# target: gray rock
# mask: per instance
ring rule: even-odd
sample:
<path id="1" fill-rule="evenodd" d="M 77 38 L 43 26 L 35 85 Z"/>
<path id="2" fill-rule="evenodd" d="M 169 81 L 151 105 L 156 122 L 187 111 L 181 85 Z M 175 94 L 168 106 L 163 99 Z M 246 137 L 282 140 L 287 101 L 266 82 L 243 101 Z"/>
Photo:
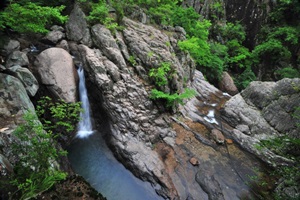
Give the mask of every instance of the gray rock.
<path id="1" fill-rule="evenodd" d="M 44 85 L 56 96 L 68 102 L 76 102 L 77 87 L 76 82 L 77 73 L 74 66 L 73 60 L 71 56 L 68 52 L 63 49 L 59 48 L 49 48 L 39 54 L 36 58 L 35 66 L 40 77 L 40 82 Z"/>
<path id="2" fill-rule="evenodd" d="M 8 57 L 6 63 L 6 68 L 9 68 L 14 65 L 27 66 L 29 65 L 29 61 L 27 56 L 26 53 L 19 51 L 15 51 L 11 53 Z"/>
<path id="3" fill-rule="evenodd" d="M 48 32 L 46 36 L 43 39 L 44 41 L 49 42 L 53 44 L 57 44 L 60 41 L 65 37 L 65 35 L 62 31 L 58 30 L 53 30 L 49 32 Z"/>
<path id="4" fill-rule="evenodd" d="M 11 119 L 13 122 L 13 124 L 18 123 L 17 121 L 19 121 L 24 112 L 29 111 L 33 111 L 35 110 L 33 105 L 28 96 L 26 90 L 20 80 L 10 75 L 8 75 L 0 73 L 0 97 L 1 95 L 0 102 L 0 118 L 2 118 L 0 124 L 4 127 L 3 123 L 9 123 Z"/>
<path id="5" fill-rule="evenodd" d="M 39 86 L 38 82 L 34 76 L 29 70 L 29 69 L 21 67 L 21 66 L 16 65 L 14 66 L 9 68 L 10 71 L 13 72 L 14 76 L 20 80 L 23 84 L 29 96 L 34 97 L 39 88 Z"/>
<path id="6" fill-rule="evenodd" d="M 61 41 L 55 46 L 61 48 L 69 52 L 70 51 L 68 43 L 66 40 L 63 40 Z"/>
<path id="7" fill-rule="evenodd" d="M 66 24 L 66 33 L 67 37 L 69 40 L 84 44 L 85 45 L 90 47 L 92 46 L 92 42 L 90 33 L 86 19 L 86 17 L 84 13 L 77 3 L 74 5 L 74 9 L 71 11 L 68 22 Z"/>
<path id="8" fill-rule="evenodd" d="M 126 68 L 126 63 L 124 58 L 123 57 L 116 40 L 112 35 L 110 31 L 102 25 L 98 24 L 93 26 L 91 32 L 92 32 L 93 40 L 96 46 L 102 51 L 104 55 L 117 65 L 120 68 L 118 69 L 122 69 Z"/>
<path id="9" fill-rule="evenodd" d="M 4 55 L 8 55 L 14 51 L 16 51 L 20 50 L 20 42 L 16 40 L 10 39 L 8 39 L 7 43 L 2 47 L 1 47 L 4 54 Z"/>
<path id="10" fill-rule="evenodd" d="M 139 69 L 138 70 L 142 75 L 145 70 L 147 74 L 151 68 L 156 68 L 160 66 L 163 62 L 170 64 L 172 69 L 176 72 L 173 76 L 169 78 L 171 88 L 164 88 L 165 92 L 170 91 L 178 91 L 182 92 L 183 88 L 184 88 L 183 84 L 187 84 L 192 78 L 194 70 L 194 65 L 192 60 L 185 54 L 181 52 L 177 46 L 177 42 L 174 37 L 170 37 L 160 30 L 154 28 L 154 27 L 145 25 L 134 21 L 127 18 L 124 18 L 123 20 L 126 27 L 123 32 L 125 41 L 128 46 L 129 51 L 135 56 L 137 60 L 141 61 L 141 66 L 146 69 L 143 70 Z"/>
<path id="11" fill-rule="evenodd" d="M 231 77 L 228 73 L 229 72 L 223 72 L 221 80 L 219 83 L 219 88 L 224 92 L 226 92 L 231 95 L 234 95 L 238 93 L 238 90 L 234 83 L 233 79 Z"/>
<path id="12" fill-rule="evenodd" d="M 284 79 L 277 82 L 253 82 L 244 90 L 230 99 L 226 104 L 221 114 L 222 118 L 229 124 L 237 129 L 232 132 L 232 134 L 235 138 L 242 146 L 258 156 L 268 163 L 273 164 L 282 164 L 292 162 L 285 158 L 276 156 L 273 152 L 266 150 L 261 151 L 254 147 L 263 139 L 269 139 L 278 136 L 286 135 L 293 136 L 297 132 L 299 132 L 299 127 L 297 127 L 297 119 L 294 119 L 291 114 L 295 111 L 296 107 L 300 106 L 299 97 L 300 99 L 300 90 L 296 88 L 300 83 L 300 79 Z"/>
<path id="13" fill-rule="evenodd" d="M 221 131 L 217 130 L 218 129 L 214 129 L 211 131 L 211 135 L 214 141 L 219 144 L 224 144 L 225 140 L 225 138 Z"/>

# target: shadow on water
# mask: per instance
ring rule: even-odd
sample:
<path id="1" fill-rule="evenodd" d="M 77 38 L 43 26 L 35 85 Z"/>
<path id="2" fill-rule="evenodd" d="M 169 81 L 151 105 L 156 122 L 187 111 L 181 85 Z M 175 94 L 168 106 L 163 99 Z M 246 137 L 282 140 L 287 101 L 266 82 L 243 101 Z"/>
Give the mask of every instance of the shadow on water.
<path id="1" fill-rule="evenodd" d="M 74 171 L 82 176 L 99 192 L 109 200 L 148 200 L 163 199 L 157 195 L 149 182 L 144 182 L 138 179 L 120 163 L 115 159 L 112 153 L 107 146 L 100 133 L 96 132 L 87 138 L 81 139 L 75 139 L 68 149 L 68 156 Z"/>

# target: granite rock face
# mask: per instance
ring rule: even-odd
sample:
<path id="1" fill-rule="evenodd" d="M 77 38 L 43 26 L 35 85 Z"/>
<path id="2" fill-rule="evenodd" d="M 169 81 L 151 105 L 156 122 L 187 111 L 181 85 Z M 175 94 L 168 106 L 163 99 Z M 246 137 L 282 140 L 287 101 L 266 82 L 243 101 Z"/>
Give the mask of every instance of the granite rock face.
<path id="1" fill-rule="evenodd" d="M 235 128 L 232 133 L 235 138 L 240 142 L 242 146 L 260 157 L 265 161 L 271 164 L 282 164 L 290 162 L 286 159 L 276 155 L 269 151 L 263 152 L 254 147 L 261 139 L 269 139 L 278 136 L 286 135 L 293 138 L 299 138 L 299 128 L 296 123 L 299 123 L 299 119 L 293 117 L 293 113 L 296 113 L 296 108 L 300 106 L 300 92 L 299 88 L 300 83 L 300 79 L 283 79 L 277 82 L 252 82 L 245 90 L 233 97 L 226 103 L 221 115 L 224 120 L 233 127 Z"/>

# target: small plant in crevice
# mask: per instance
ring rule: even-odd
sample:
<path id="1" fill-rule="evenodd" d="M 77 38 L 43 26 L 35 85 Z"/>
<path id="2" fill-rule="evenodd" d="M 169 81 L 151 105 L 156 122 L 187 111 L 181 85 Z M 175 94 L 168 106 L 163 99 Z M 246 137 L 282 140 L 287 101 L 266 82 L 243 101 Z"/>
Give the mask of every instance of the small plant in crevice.
<path id="1" fill-rule="evenodd" d="M 155 100 L 156 99 L 162 99 L 166 101 L 166 107 L 170 109 L 174 106 L 179 103 L 179 104 L 183 104 L 185 99 L 191 98 L 195 96 L 196 92 L 192 89 L 186 88 L 184 92 L 182 93 L 174 93 L 172 94 L 166 93 L 162 91 L 156 90 L 158 89 L 153 89 L 151 92 L 151 94 L 150 98 Z"/>
<path id="2" fill-rule="evenodd" d="M 171 109 L 179 103 L 179 104 L 183 104 L 185 99 L 191 98 L 191 97 L 195 96 L 196 92 L 194 90 L 187 88 L 185 88 L 184 92 L 180 93 L 177 92 L 173 93 L 167 93 L 163 91 L 155 89 L 152 89 L 150 98 L 154 100 L 160 99 L 161 100 L 165 101 L 166 108 Z M 160 67 L 151 69 L 149 73 L 149 76 L 154 79 L 155 85 L 159 87 L 166 86 L 169 82 L 168 78 L 170 78 L 169 74 L 171 70 L 171 64 L 167 62 L 162 62 L 164 63 L 161 63 Z"/>
<path id="3" fill-rule="evenodd" d="M 171 69 L 171 64 L 167 62 L 163 62 L 160 67 L 156 68 L 152 68 L 149 73 L 149 76 L 155 80 L 155 84 L 159 86 L 162 86 L 167 85 L 168 81 L 168 77 L 167 76 Z"/>

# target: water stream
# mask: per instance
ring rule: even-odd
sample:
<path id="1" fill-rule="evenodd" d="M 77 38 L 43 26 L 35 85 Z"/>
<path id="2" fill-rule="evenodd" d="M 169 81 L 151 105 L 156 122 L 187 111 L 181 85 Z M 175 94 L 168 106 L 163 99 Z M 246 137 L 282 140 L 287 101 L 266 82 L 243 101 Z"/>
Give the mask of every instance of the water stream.
<path id="1" fill-rule="evenodd" d="M 144 182 L 137 178 L 120 163 L 115 158 L 103 139 L 101 134 L 106 133 L 110 130 L 109 127 L 108 122 L 102 122 L 100 126 L 101 133 L 97 131 L 93 131 L 91 120 L 91 116 L 84 77 L 84 69 L 78 69 L 80 81 L 79 91 L 80 97 L 84 111 L 81 115 L 82 121 L 79 123 L 77 136 L 68 149 L 68 157 L 75 172 L 82 176 L 99 192 L 109 200 L 142 200 L 148 200 L 163 199 L 157 195 L 150 183 Z"/>

